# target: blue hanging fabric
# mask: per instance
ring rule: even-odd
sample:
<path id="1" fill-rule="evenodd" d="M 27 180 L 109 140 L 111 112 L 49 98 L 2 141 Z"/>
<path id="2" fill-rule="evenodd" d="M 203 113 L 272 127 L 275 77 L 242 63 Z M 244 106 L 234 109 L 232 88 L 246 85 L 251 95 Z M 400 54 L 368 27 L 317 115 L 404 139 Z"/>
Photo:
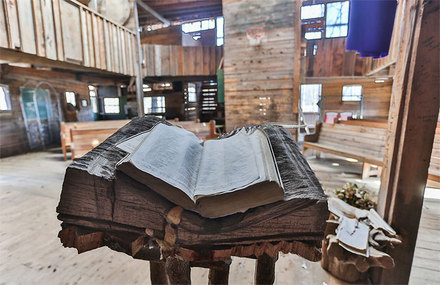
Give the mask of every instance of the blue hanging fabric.
<path id="1" fill-rule="evenodd" d="M 389 48 L 393 29 L 395 15 L 397 4 L 397 0 L 351 0 L 350 7 L 350 11 L 348 35 L 346 45 L 346 50 L 355 50 L 359 53 L 361 57 L 367 57 L 380 58 L 388 55 Z"/>

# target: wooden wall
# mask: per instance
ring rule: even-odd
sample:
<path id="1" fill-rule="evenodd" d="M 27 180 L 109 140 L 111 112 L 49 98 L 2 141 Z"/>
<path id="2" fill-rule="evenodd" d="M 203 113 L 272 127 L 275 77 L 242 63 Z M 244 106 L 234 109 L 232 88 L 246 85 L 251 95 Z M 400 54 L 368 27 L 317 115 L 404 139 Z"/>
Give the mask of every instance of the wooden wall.
<path id="1" fill-rule="evenodd" d="M 141 44 L 148 44 L 171 45 L 182 45 L 182 29 L 180 25 L 171 26 L 164 28 L 151 31 L 144 30 L 141 34 Z"/>
<path id="2" fill-rule="evenodd" d="M 309 77 L 317 76 L 315 77 L 346 76 L 361 76 L 365 74 L 368 68 L 367 63 L 367 59 L 362 58 L 353 51 L 346 51 L 345 47 L 346 45 L 346 38 L 334 38 L 330 39 L 308 40 L 306 44 L 307 54 L 305 57 L 305 75 Z M 314 44 L 317 48 L 316 55 L 313 55 Z"/>
<path id="3" fill-rule="evenodd" d="M 342 90 L 344 85 L 362 85 L 364 97 L 363 112 L 363 117 L 366 119 L 387 119 L 390 105 L 392 85 L 393 81 L 389 79 L 382 83 L 376 83 L 374 78 L 306 78 L 304 83 L 309 84 L 322 84 L 322 96 L 325 96 L 325 112 L 351 112 L 355 110 L 359 110 L 359 102 L 342 102 Z"/>
<path id="4" fill-rule="evenodd" d="M 133 76 L 135 72 L 135 34 L 126 28 L 115 24 L 102 16 L 92 11 L 85 6 L 74 0 L 0 0 L 0 59 L 12 62 L 22 62 L 52 66 L 68 69 L 94 71 L 103 71 Z"/>
<path id="5" fill-rule="evenodd" d="M 5 157 L 26 152 L 30 150 L 20 102 L 20 87 L 36 88 L 39 84 L 39 88 L 49 90 L 51 97 L 52 112 L 58 121 L 59 115 L 57 101 L 57 96 L 61 104 L 65 104 L 64 97 L 64 92 L 69 91 L 75 92 L 79 97 L 79 105 L 82 99 L 88 100 L 88 108 L 81 107 L 78 116 L 79 118 L 86 112 L 91 112 L 91 106 L 88 94 L 88 84 L 117 84 L 112 80 L 96 77 L 80 76 L 71 72 L 65 72 L 16 67 L 4 64 L 0 66 L 0 84 L 9 86 L 12 111 L 2 111 L 0 114 L 0 157 Z M 59 128 L 53 132 L 56 143 L 59 139 Z"/>
<path id="6" fill-rule="evenodd" d="M 171 45 L 151 45 L 145 44 L 141 46 L 144 57 L 143 68 L 144 77 L 163 76 L 184 76 L 207 75 L 216 75 L 219 63 L 223 55 L 223 47 L 210 46 L 202 47 L 187 47 Z"/>
<path id="7" fill-rule="evenodd" d="M 294 63 L 299 60 L 299 46 L 295 47 L 295 17 L 300 17 L 294 13 L 299 9 L 298 2 L 291 0 L 223 0 L 223 12 L 225 20 L 225 46 L 224 77 L 226 129 L 230 130 L 248 123 L 260 123 L 266 121 L 291 123 L 296 123 L 296 118 L 299 89 L 293 88 L 294 80 Z M 266 40 L 258 47 L 249 46 L 245 31 L 251 27 L 261 27 L 267 30 Z"/>
<path id="8" fill-rule="evenodd" d="M 402 25 L 408 26 L 408 22 L 403 21 L 403 5 L 398 4 L 393 31 L 393 34 L 390 45 L 389 55 L 380 59 L 362 58 L 353 51 L 346 51 L 346 38 L 326 38 L 315 40 L 304 40 L 306 52 L 306 56 L 304 56 L 304 75 L 310 77 L 314 76 L 319 77 L 342 76 L 356 76 L 373 75 L 382 72 L 382 75 L 387 74 L 393 75 L 394 70 L 391 66 L 395 64 L 399 49 L 399 39 L 404 34 L 410 32 L 408 28 L 402 29 Z M 322 0 L 311 2 L 314 3 L 325 3 L 334 1 Z M 317 48 L 316 55 L 312 55 L 315 44 Z"/>

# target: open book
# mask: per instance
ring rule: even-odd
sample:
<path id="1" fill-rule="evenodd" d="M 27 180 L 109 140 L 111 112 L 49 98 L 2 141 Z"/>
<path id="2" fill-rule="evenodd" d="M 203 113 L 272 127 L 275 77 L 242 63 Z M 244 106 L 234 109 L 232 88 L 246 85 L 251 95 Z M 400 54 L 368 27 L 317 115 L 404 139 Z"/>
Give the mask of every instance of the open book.
<path id="1" fill-rule="evenodd" d="M 205 217 L 214 218 L 245 211 L 251 208 L 282 200 L 284 196 L 283 186 L 271 146 L 268 137 L 262 129 L 256 128 L 250 130 L 242 128 L 229 137 L 201 142 L 194 134 L 179 127 L 159 123 L 150 130 L 139 134 L 124 141 L 116 146 L 129 153 L 117 165 L 117 169 L 144 184 L 172 202 L 186 209 L 195 210 Z"/>

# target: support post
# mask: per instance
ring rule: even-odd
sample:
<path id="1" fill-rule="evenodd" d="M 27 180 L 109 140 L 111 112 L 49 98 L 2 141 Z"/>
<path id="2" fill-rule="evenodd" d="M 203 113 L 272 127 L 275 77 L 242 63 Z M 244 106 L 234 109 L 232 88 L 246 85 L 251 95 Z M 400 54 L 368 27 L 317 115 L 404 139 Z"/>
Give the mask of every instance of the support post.
<path id="1" fill-rule="evenodd" d="M 169 284 L 168 279 L 166 273 L 165 266 L 165 262 L 163 261 L 150 261 L 150 276 L 151 284 Z"/>
<path id="2" fill-rule="evenodd" d="M 396 266 L 392 269 L 373 272 L 373 283 L 396 284 L 407 284 L 409 280 L 417 237 L 423 202 L 424 189 L 428 175 L 428 171 L 439 110 L 440 78 L 439 64 L 440 44 L 440 36 L 438 32 L 440 1 L 406 0 L 401 1 L 400 5 L 405 5 L 406 20 L 409 24 L 410 36 L 402 39 L 400 53 L 397 63 L 389 119 L 387 142 L 387 147 L 385 151 L 384 164 L 378 203 L 378 211 L 402 237 L 402 244 L 387 252 L 394 258 Z"/>
<path id="3" fill-rule="evenodd" d="M 168 257 L 166 260 L 166 266 L 165 264 L 166 273 L 167 273 L 170 284 L 191 284 L 190 269 L 190 264 L 188 261 L 184 261 L 173 257 Z"/>
<path id="4" fill-rule="evenodd" d="M 208 278 L 208 284 L 211 285 L 217 285 L 228 284 L 230 265 L 232 261 L 231 259 L 230 259 L 220 264 L 210 268 Z"/>
<path id="5" fill-rule="evenodd" d="M 275 264 L 278 258 L 278 252 L 275 257 L 271 257 L 265 253 L 264 254 L 258 257 L 256 262 L 255 273 L 255 284 L 273 284 L 275 279 Z"/>
<path id="6" fill-rule="evenodd" d="M 137 58 L 135 66 L 136 80 L 136 94 L 137 102 L 138 110 L 137 108 L 138 114 L 138 116 L 141 117 L 145 115 L 143 97 L 144 99 L 143 86 L 142 61 L 142 55 L 141 42 L 139 28 L 139 22 L 137 6 L 137 1 L 135 1 L 134 5 L 135 23 L 136 31 L 137 53 Z"/>

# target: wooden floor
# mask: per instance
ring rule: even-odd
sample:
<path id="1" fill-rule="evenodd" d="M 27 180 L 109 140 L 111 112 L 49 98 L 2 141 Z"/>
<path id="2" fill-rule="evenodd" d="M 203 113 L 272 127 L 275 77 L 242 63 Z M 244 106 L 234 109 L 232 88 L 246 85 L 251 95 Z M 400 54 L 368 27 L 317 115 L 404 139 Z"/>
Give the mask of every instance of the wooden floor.
<path id="1" fill-rule="evenodd" d="M 0 160 L 0 284 L 149 284 L 149 266 L 147 262 L 135 260 L 124 254 L 113 251 L 107 248 L 101 248 L 78 255 L 74 249 L 63 248 L 56 236 L 61 226 L 56 217 L 55 208 L 58 202 L 64 172 L 69 163 L 63 161 L 61 151 L 57 149 L 51 151 L 26 154 Z M 425 201 L 411 280 L 411 284 L 440 284 L 440 200 Z M 378 178 L 360 179 L 361 164 L 333 157 L 323 158 L 319 160 L 310 157 L 309 162 L 329 195 L 335 187 L 339 187 L 347 181 L 358 182 L 376 194 L 379 185 Z M 322 270 L 319 263 L 308 262 L 300 257 L 288 254 L 281 255 L 276 265 L 276 284 L 345 284 Z M 234 258 L 231 268 L 230 284 L 252 284 L 255 263 L 252 259 Z M 207 269 L 195 268 L 191 271 L 193 284 L 207 284 Z"/>

